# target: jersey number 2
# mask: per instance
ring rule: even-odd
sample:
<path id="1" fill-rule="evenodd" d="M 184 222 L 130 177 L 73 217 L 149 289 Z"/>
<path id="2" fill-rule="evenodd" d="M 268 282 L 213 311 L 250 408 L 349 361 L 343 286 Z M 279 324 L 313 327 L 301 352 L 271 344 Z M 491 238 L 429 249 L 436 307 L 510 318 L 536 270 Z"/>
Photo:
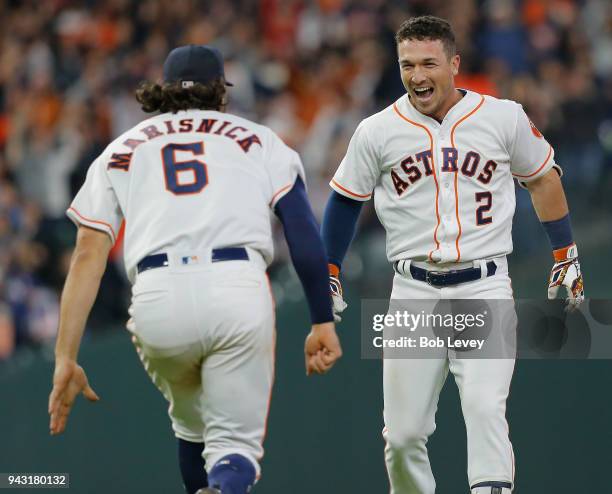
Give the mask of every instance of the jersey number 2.
<path id="1" fill-rule="evenodd" d="M 199 193 L 208 183 L 207 168 L 204 162 L 195 159 L 187 161 L 177 161 L 175 155 L 175 151 L 190 152 L 195 156 L 204 155 L 204 146 L 203 142 L 196 142 L 183 144 L 176 143 L 168 144 L 162 148 L 162 157 L 166 186 L 166 188 L 174 194 L 179 195 Z M 179 174 L 183 172 L 192 172 L 193 177 L 191 181 L 186 183 L 179 183 Z"/>
<path id="2" fill-rule="evenodd" d="M 477 192 L 475 195 L 475 201 L 478 203 L 485 202 L 477 208 L 476 213 L 476 224 L 480 226 L 492 223 L 492 216 L 485 216 L 484 213 L 489 212 L 492 206 L 492 196 L 491 192 Z"/>

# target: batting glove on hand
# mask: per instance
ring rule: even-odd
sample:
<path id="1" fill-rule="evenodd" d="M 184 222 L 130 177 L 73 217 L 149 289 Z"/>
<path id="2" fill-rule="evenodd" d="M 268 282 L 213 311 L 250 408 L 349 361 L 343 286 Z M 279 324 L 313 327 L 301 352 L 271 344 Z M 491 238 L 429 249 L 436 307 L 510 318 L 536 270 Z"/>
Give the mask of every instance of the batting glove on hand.
<path id="1" fill-rule="evenodd" d="M 555 263 L 551 271 L 548 288 L 548 299 L 555 299 L 561 286 L 566 288 L 568 296 L 566 300 L 567 304 L 566 310 L 571 312 L 577 309 L 584 300 L 584 294 L 583 279 L 579 262 L 577 248 L 575 244 L 553 251 Z"/>
<path id="2" fill-rule="evenodd" d="M 338 267 L 332 264 L 329 264 L 329 283 L 332 300 L 332 305 L 334 320 L 335 323 L 342 321 L 341 314 L 347 307 L 347 303 L 343 299 L 343 293 L 342 286 L 339 279 L 339 271 Z"/>

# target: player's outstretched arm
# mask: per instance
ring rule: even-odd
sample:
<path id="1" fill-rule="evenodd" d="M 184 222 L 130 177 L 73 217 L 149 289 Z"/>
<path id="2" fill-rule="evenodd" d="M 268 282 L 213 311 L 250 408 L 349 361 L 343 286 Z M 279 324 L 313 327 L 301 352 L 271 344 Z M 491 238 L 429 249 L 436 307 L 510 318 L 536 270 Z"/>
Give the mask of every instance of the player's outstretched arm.
<path id="1" fill-rule="evenodd" d="M 305 342 L 306 366 L 307 375 L 327 372 L 341 356 L 342 352 L 333 321 L 333 317 L 327 277 L 326 256 L 316 220 L 311 209 L 302 180 L 298 177 L 292 189 L 277 203 L 275 211 L 283 226 L 292 261 L 304 289 L 310 312 L 312 329 Z"/>
<path id="2" fill-rule="evenodd" d="M 81 393 L 91 401 L 98 401 L 98 396 L 89 385 L 85 371 L 76 363 L 77 356 L 86 321 L 97 294 L 112 243 L 109 237 L 106 233 L 80 225 L 77 236 L 77 242 L 61 298 L 60 320 L 55 352 L 55 370 L 53 378 L 53 387 L 49 397 L 48 410 L 50 417 L 50 434 L 58 434 L 64 431 L 67 419 L 77 395 Z"/>
<path id="3" fill-rule="evenodd" d="M 541 177 L 526 184 L 531 196 L 535 210 L 549 237 L 552 246 L 555 263 L 551 271 L 548 288 L 548 299 L 555 299 L 560 287 L 564 286 L 567 292 L 568 310 L 574 310 L 584 301 L 584 291 L 582 274 L 578 257 L 577 247 L 573 239 L 567 202 L 559 175 L 555 169 L 551 170 Z"/>

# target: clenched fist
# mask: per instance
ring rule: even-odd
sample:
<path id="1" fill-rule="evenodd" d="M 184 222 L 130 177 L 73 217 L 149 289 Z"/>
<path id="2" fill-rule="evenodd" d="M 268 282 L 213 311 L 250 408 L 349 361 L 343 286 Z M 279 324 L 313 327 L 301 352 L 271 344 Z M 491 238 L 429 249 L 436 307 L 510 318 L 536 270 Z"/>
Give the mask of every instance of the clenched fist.
<path id="1" fill-rule="evenodd" d="M 324 374 L 330 370 L 336 362 L 342 355 L 341 345 L 335 330 L 335 325 L 331 322 L 312 325 L 311 331 L 307 337 L 305 343 L 305 355 L 306 375 L 313 373 Z"/>

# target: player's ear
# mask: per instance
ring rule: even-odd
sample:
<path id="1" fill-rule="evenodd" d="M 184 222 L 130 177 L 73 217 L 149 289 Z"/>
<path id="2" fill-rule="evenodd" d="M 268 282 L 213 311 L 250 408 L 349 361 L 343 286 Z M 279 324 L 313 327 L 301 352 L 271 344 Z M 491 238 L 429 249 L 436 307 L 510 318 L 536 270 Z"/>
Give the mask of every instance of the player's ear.
<path id="1" fill-rule="evenodd" d="M 460 55 L 456 54 L 455 55 L 451 57 L 451 61 L 452 71 L 453 76 L 457 75 L 459 71 L 460 61 Z"/>

